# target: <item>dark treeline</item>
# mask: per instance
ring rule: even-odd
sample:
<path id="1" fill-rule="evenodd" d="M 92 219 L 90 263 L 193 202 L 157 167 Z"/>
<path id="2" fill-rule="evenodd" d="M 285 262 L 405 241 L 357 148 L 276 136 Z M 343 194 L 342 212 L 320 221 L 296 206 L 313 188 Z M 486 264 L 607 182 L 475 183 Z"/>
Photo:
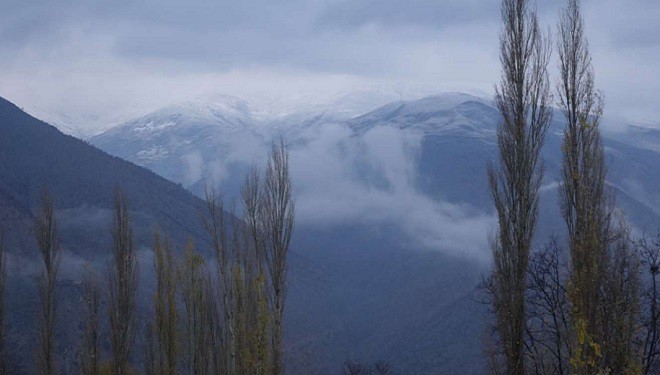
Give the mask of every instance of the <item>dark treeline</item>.
<path id="1" fill-rule="evenodd" d="M 551 94 L 548 69 L 551 46 L 548 35 L 541 33 L 534 7 L 529 0 L 502 0 L 503 27 L 500 37 L 501 84 L 497 88 L 496 102 L 502 114 L 502 122 L 498 129 L 499 168 L 489 167 L 490 186 L 499 220 L 499 230 L 491 241 L 494 263 L 492 274 L 483 282 L 493 314 L 492 328 L 487 336 L 486 347 L 489 372 L 499 374 L 651 374 L 660 371 L 658 360 L 659 328 L 657 281 L 660 263 L 660 236 L 632 239 L 629 227 L 621 212 L 616 209 L 613 193 L 606 186 L 607 171 L 599 127 L 603 107 L 602 96 L 595 87 L 594 73 L 579 0 L 569 0 L 559 16 L 556 39 L 559 73 L 556 91 L 558 105 L 566 121 L 561 152 L 563 157 L 559 207 L 566 226 L 566 239 L 552 238 L 542 247 L 533 250 L 532 243 L 538 215 L 538 193 L 543 174 L 543 165 L 539 157 L 550 118 Z"/>
<path id="2" fill-rule="evenodd" d="M 78 371 L 82 374 L 108 374 L 123 375 L 143 372 L 147 374 L 279 374 L 283 373 L 282 337 L 287 285 L 289 246 L 294 227 L 294 209 L 287 146 L 281 141 L 274 144 L 263 173 L 255 167 L 245 180 L 240 202 L 233 205 L 227 214 L 222 197 L 210 188 L 207 194 L 205 207 L 200 208 L 200 216 L 215 256 L 212 262 L 206 261 L 190 239 L 183 251 L 176 251 L 168 235 L 155 228 L 152 248 L 154 256 L 153 266 L 156 278 L 156 290 L 153 296 L 153 313 L 144 330 L 138 319 L 139 270 L 129 210 L 129 199 L 116 187 L 112 236 L 112 259 L 104 278 L 89 266 L 85 267 L 82 283 L 80 324 L 82 328 L 78 359 Z M 56 286 L 61 255 L 53 199 L 44 191 L 34 222 L 34 231 L 43 269 L 38 284 L 40 301 L 35 352 L 35 362 L 39 374 L 55 374 L 62 367 L 55 355 L 57 303 Z M 6 281 L 4 233 L 0 231 L 0 375 L 5 373 L 4 333 L 5 329 L 4 293 Z M 103 342 L 109 342 L 111 351 L 107 358 L 102 355 Z M 144 353 L 134 353 L 137 340 L 142 340 Z M 131 360 L 142 355 L 141 366 Z M 106 317 L 108 332 L 103 329 Z"/>

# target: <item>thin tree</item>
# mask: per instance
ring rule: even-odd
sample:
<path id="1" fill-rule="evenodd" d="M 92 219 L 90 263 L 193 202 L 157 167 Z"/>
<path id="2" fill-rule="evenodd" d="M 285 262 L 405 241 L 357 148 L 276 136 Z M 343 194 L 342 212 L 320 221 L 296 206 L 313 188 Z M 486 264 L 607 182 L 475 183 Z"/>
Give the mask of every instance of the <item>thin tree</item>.
<path id="1" fill-rule="evenodd" d="M 294 214 L 295 206 L 292 194 L 292 188 L 289 170 L 289 157 L 287 147 L 282 139 L 278 143 L 273 145 L 267 164 L 264 181 L 263 204 L 263 211 L 265 238 L 266 261 L 271 290 L 270 301 L 272 317 L 272 333 L 271 337 L 273 354 L 272 365 L 272 373 L 278 375 L 283 372 L 282 350 L 283 316 L 287 291 L 288 252 L 294 225 Z"/>
<path id="2" fill-rule="evenodd" d="M 83 327 L 83 337 L 80 357 L 81 365 L 81 373 L 85 375 L 96 375 L 100 374 L 100 351 L 99 347 L 100 335 L 100 313 L 99 309 L 100 303 L 100 287 L 98 278 L 90 265 L 86 265 L 83 277 L 82 285 L 83 293 L 82 305 Z"/>
<path id="3" fill-rule="evenodd" d="M 658 284 L 660 281 L 660 232 L 654 236 L 649 236 L 645 235 L 637 241 L 636 245 L 642 261 L 642 265 L 647 274 L 648 281 L 642 296 L 643 300 L 642 304 L 643 308 L 641 316 L 641 340 L 643 372 L 645 374 L 652 374 L 660 372 L 660 366 L 658 359 L 660 356 L 660 296 Z"/>
<path id="4" fill-rule="evenodd" d="M 551 99 L 548 80 L 547 67 L 550 54 L 550 45 L 540 30 L 536 14 L 528 0 L 503 0 L 501 14 L 504 25 L 500 37 L 500 60 L 502 67 L 502 81 L 496 88 L 495 102 L 503 118 L 497 132 L 499 155 L 499 168 L 490 165 L 488 173 L 491 193 L 498 215 L 499 230 L 496 237 L 491 241 L 494 263 L 491 285 L 492 306 L 495 316 L 495 332 L 503 353 L 507 374 L 521 374 L 525 372 L 524 354 L 526 274 L 530 255 L 530 250 L 538 215 L 538 192 L 542 177 L 540 154 L 551 115 L 548 105 Z"/>
<path id="5" fill-rule="evenodd" d="M 372 373 L 371 369 L 368 366 L 358 362 L 348 360 L 343 363 L 342 369 L 342 375 L 371 375 Z"/>
<path id="6" fill-rule="evenodd" d="M 147 324 L 145 328 L 144 335 L 143 356 L 143 371 L 145 375 L 154 375 L 158 374 L 157 370 L 159 365 L 159 361 L 160 359 L 157 352 L 157 340 L 155 330 L 155 326 L 153 322 Z"/>
<path id="7" fill-rule="evenodd" d="M 4 237 L 4 232 L 0 227 L 0 375 L 6 374 L 5 340 L 6 329 L 5 306 L 5 302 L 6 280 L 7 280 L 6 273 L 6 261 Z"/>
<path id="8" fill-rule="evenodd" d="M 183 358 L 182 363 L 185 373 L 205 375 L 210 372 L 211 361 L 210 354 L 211 333 L 206 324 L 209 318 L 205 315 L 209 312 L 208 306 L 210 302 L 210 284 L 209 277 L 203 257 L 195 251 L 193 243 L 189 240 L 177 273 L 177 277 L 183 309 L 181 318 L 183 327 L 182 332 L 182 352 Z"/>
<path id="9" fill-rule="evenodd" d="M 573 315 L 575 348 L 571 363 L 576 373 L 587 373 L 596 371 L 600 358 L 600 324 L 603 318 L 599 316 L 599 289 L 603 281 L 603 267 L 606 254 L 606 239 L 609 234 L 609 214 L 606 206 L 604 189 L 605 169 L 598 127 L 599 117 L 602 111 L 601 97 L 595 92 L 593 72 L 578 1 L 569 0 L 568 6 L 560 13 L 558 49 L 560 64 L 560 82 L 558 86 L 560 106 L 566 118 L 566 127 L 562 149 L 563 159 L 563 182 L 561 192 L 561 209 L 568 231 L 571 262 L 571 287 L 569 291 Z"/>
<path id="10" fill-rule="evenodd" d="M 214 371 L 218 373 L 234 374 L 235 351 L 233 326 L 234 328 L 234 295 L 233 280 L 231 268 L 232 248 L 228 242 L 229 238 L 223 198 L 212 186 L 206 190 L 206 206 L 201 215 L 203 225 L 209 236 L 209 244 L 215 255 L 217 269 L 215 295 L 216 293 L 215 303 L 211 304 L 214 313 L 211 317 L 212 342 L 213 352 L 212 356 Z M 235 216 L 231 215 L 232 224 L 237 224 Z"/>
<path id="11" fill-rule="evenodd" d="M 138 266 L 133 241 L 133 233 L 126 198 L 124 194 L 117 188 L 115 192 L 115 207 L 114 222 L 112 230 L 113 246 L 113 261 L 109 271 L 109 316 L 111 333 L 112 359 L 112 370 L 115 375 L 126 375 L 128 371 L 128 363 L 135 337 L 136 329 L 136 302 L 138 286 Z"/>
<path id="12" fill-rule="evenodd" d="M 170 239 L 162 240 L 160 232 L 157 228 L 154 233 L 153 249 L 154 253 L 154 268 L 156 275 L 156 292 L 153 299 L 155 317 L 153 323 L 148 327 L 149 341 L 151 357 L 148 361 L 151 369 L 151 373 L 157 374 L 172 375 L 177 373 L 179 341 L 178 336 L 178 313 L 176 299 L 176 267 Z"/>
<path id="13" fill-rule="evenodd" d="M 528 269 L 527 311 L 528 315 L 526 348 L 527 356 L 530 360 L 530 366 L 536 374 L 570 374 L 569 360 L 571 356 L 570 334 L 571 330 L 570 313 L 570 307 L 566 290 L 567 266 L 563 249 L 556 239 L 552 238 L 545 246 L 533 252 Z"/>
<path id="14" fill-rule="evenodd" d="M 375 372 L 376 374 L 381 375 L 388 375 L 392 373 L 391 368 L 390 363 L 389 363 L 385 361 L 378 361 L 374 364 Z"/>
<path id="15" fill-rule="evenodd" d="M 41 200 L 41 205 L 34 222 L 34 229 L 38 248 L 43 262 L 43 266 L 39 282 L 39 292 L 40 302 L 37 359 L 39 374 L 54 374 L 56 370 L 55 347 L 56 301 L 55 290 L 60 262 L 60 252 L 59 237 L 52 199 L 48 193 L 44 190 Z"/>
<path id="16" fill-rule="evenodd" d="M 638 253 L 634 250 L 630 236 L 627 221 L 620 215 L 615 215 L 611 230 L 613 235 L 608 240 L 604 277 L 599 293 L 600 297 L 599 306 L 599 315 L 603 320 L 601 324 L 602 334 L 601 371 L 620 374 L 639 373 L 642 365 L 642 354 L 637 345 L 637 339 L 639 331 L 640 285 L 639 273 L 640 267 L 640 259 Z"/>
<path id="17" fill-rule="evenodd" d="M 584 24 L 578 0 L 568 0 L 567 6 L 561 11 L 558 27 L 558 45 L 560 80 L 557 86 L 560 107 L 566 119 L 566 126 L 562 148 L 562 183 L 560 193 L 561 212 L 567 227 L 571 265 L 569 295 L 572 308 L 573 334 L 573 353 L 571 364 L 575 373 L 593 373 L 599 371 L 602 355 L 603 321 L 600 289 L 603 285 L 608 257 L 607 253 L 608 239 L 611 234 L 611 207 L 608 203 L 605 191 L 605 179 L 606 171 L 599 129 L 599 122 L 602 111 L 602 97 L 595 89 L 594 76 L 588 43 L 584 35 Z"/>
<path id="18" fill-rule="evenodd" d="M 244 225 L 240 227 L 244 232 L 243 250 L 239 252 L 239 262 L 242 269 L 245 310 L 246 315 L 245 320 L 246 347 L 245 351 L 250 353 L 248 366 L 250 371 L 256 375 L 269 373 L 270 369 L 268 326 L 270 321 L 266 291 L 266 260 L 264 230 L 264 209 L 263 194 L 260 174 L 256 166 L 253 166 L 244 183 L 242 191 L 243 215 Z"/>

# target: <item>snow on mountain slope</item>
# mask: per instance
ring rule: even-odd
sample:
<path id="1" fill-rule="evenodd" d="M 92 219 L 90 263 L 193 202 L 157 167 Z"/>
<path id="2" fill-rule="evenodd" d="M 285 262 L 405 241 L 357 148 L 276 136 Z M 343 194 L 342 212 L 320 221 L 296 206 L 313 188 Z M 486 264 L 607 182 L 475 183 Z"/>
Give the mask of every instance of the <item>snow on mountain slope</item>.
<path id="1" fill-rule="evenodd" d="M 304 97 L 289 99 L 287 103 L 267 98 L 245 100 L 229 96 L 213 96 L 165 108 L 128 122 L 90 139 L 92 143 L 112 154 L 122 157 L 148 168 L 199 193 L 209 179 L 219 183 L 230 196 L 238 194 L 243 174 L 251 163 L 264 159 L 271 141 L 282 135 L 292 146 L 292 161 L 295 165 L 298 190 L 302 197 L 301 212 L 322 212 L 333 219 L 346 218 L 395 217 L 399 212 L 384 213 L 380 206 L 391 199 L 428 206 L 427 197 L 451 206 L 437 206 L 428 215 L 459 221 L 483 216 L 492 211 L 484 171 L 488 162 L 496 160 L 496 129 L 501 116 L 490 100 L 463 93 L 446 93 L 413 100 L 396 100 L 361 114 L 359 108 L 368 108 L 392 97 L 389 93 L 356 92 L 316 101 Z M 629 204 L 660 214 L 660 198 L 652 184 L 660 174 L 652 164 L 655 156 L 646 152 L 652 148 L 638 146 L 633 134 L 623 137 L 603 133 L 612 181 L 625 195 L 638 202 Z M 544 156 L 546 163 L 546 184 L 559 180 L 560 153 L 563 122 L 561 113 L 556 112 L 549 131 Z M 408 215 L 410 223 L 435 222 Z M 556 189 L 543 192 L 552 200 L 556 199 Z M 646 130 L 642 137 L 651 142 L 650 132 Z M 359 201 L 362 205 L 339 203 Z"/>
<path id="2" fill-rule="evenodd" d="M 28 106 L 23 109 L 29 114 L 38 119 L 54 126 L 64 133 L 81 139 L 85 139 L 103 132 L 115 126 L 138 116 L 142 113 L 146 113 L 146 109 L 138 106 L 122 111 L 110 111 L 102 114 L 80 113 L 73 114 L 63 112 L 59 110 L 48 110 L 44 108 L 32 106 Z"/>
<path id="3" fill-rule="evenodd" d="M 394 93 L 364 91 L 341 93 L 325 99 L 311 99 L 303 96 L 278 103 L 271 98 L 255 98 L 247 100 L 225 95 L 212 95 L 188 102 L 166 107 L 141 117 L 133 119 L 89 139 L 94 144 L 110 153 L 149 168 L 166 177 L 189 186 L 206 177 L 216 178 L 223 174 L 221 164 L 236 162 L 248 163 L 262 156 L 267 144 L 277 137 L 282 136 L 292 141 L 314 137 L 315 128 L 335 124 L 348 124 L 351 128 L 364 131 L 376 123 L 396 124 L 400 129 L 413 127 L 427 131 L 473 131 L 485 135 L 493 132 L 496 115 L 486 101 L 466 94 L 445 94 L 409 102 L 392 102 L 362 116 L 356 117 L 396 97 Z"/>
<path id="4" fill-rule="evenodd" d="M 341 122 L 390 101 L 397 95 L 386 92 L 336 93 L 324 98 L 303 95 L 283 100 L 271 97 L 254 97 L 248 100 L 232 96 L 217 94 L 204 96 L 188 102 L 168 106 L 125 122 L 102 133 L 89 138 L 90 142 L 110 153 L 149 168 L 171 180 L 179 182 L 189 187 L 205 179 L 222 180 L 230 170 L 243 169 L 253 161 L 261 159 L 270 141 L 280 136 L 290 139 L 298 138 L 307 129 L 319 124 L 328 124 Z"/>
<path id="5" fill-rule="evenodd" d="M 361 132 L 375 125 L 380 126 L 392 126 L 402 129 L 414 128 L 427 134 L 462 134 L 474 136 L 493 136 L 499 117 L 497 111 L 489 101 L 468 94 L 458 93 L 446 93 L 411 101 L 399 101 L 388 104 L 372 112 L 356 118 L 349 122 L 351 127 L 357 132 Z"/>

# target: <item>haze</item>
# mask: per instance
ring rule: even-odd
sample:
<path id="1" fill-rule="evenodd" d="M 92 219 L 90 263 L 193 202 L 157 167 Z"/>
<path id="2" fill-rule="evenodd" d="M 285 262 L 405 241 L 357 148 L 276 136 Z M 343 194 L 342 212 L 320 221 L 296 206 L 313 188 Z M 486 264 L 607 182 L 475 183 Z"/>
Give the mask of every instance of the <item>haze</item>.
<path id="1" fill-rule="evenodd" d="M 33 112 L 52 113 L 87 119 L 90 127 L 102 127 L 168 104 L 215 92 L 241 96 L 266 95 L 286 98 L 304 92 L 313 94 L 369 88 L 402 90 L 406 88 L 425 92 L 466 91 L 491 97 L 493 84 L 499 80 L 498 46 L 499 2 L 470 0 L 423 1 L 361 0 L 213 1 L 209 0 L 177 1 L 33 1 L 5 0 L 0 15 L 0 94 Z M 583 5 L 599 88 L 606 94 L 606 116 L 618 123 L 629 122 L 658 125 L 660 109 L 656 94 L 660 91 L 660 77 L 656 70 L 660 62 L 660 3 L 652 0 L 587 0 Z M 543 25 L 554 32 L 556 17 L 561 1 L 540 1 L 539 10 Z"/>

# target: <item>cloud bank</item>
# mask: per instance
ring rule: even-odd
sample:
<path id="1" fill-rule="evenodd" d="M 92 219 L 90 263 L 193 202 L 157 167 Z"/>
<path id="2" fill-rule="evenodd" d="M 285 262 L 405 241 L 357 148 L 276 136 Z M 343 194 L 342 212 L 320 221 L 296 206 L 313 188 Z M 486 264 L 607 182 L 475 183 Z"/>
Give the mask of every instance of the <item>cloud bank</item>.
<path id="1" fill-rule="evenodd" d="M 200 0 L 100 1 L 66 0 L 56 2 L 5 0 L 0 15 L 0 68 L 0 94 L 23 105 L 61 111 L 72 116 L 98 117 L 98 121 L 109 121 L 115 113 L 151 109 L 213 90 L 242 95 L 257 92 L 291 95 L 301 90 L 340 90 L 377 82 L 423 83 L 430 86 L 490 91 L 499 77 L 498 55 L 499 3 L 495 1 L 413 0 L 404 2 L 391 0 L 288 0 L 275 2 L 266 0 L 226 1 Z M 608 114 L 657 122 L 660 116 L 656 93 L 660 90 L 660 77 L 656 73 L 660 60 L 660 3 L 652 0 L 584 0 L 584 8 L 599 86 L 606 93 Z M 536 2 L 543 24 L 553 31 L 558 9 L 564 2 L 557 0 Z"/>
<path id="2" fill-rule="evenodd" d="M 410 239 L 409 244 L 412 249 L 441 251 L 449 254 L 481 260 L 489 258 L 487 235 L 495 223 L 495 217 L 485 213 L 474 213 L 474 207 L 464 207 L 428 197 L 417 190 L 415 181 L 419 173 L 416 166 L 422 139 L 421 134 L 389 127 L 375 127 L 360 137 L 352 136 L 348 128 L 338 125 L 315 130 L 315 134 L 305 146 L 293 148 L 291 152 L 291 167 L 296 196 L 297 219 L 302 223 L 321 225 L 356 222 L 376 225 L 395 223 Z"/>

